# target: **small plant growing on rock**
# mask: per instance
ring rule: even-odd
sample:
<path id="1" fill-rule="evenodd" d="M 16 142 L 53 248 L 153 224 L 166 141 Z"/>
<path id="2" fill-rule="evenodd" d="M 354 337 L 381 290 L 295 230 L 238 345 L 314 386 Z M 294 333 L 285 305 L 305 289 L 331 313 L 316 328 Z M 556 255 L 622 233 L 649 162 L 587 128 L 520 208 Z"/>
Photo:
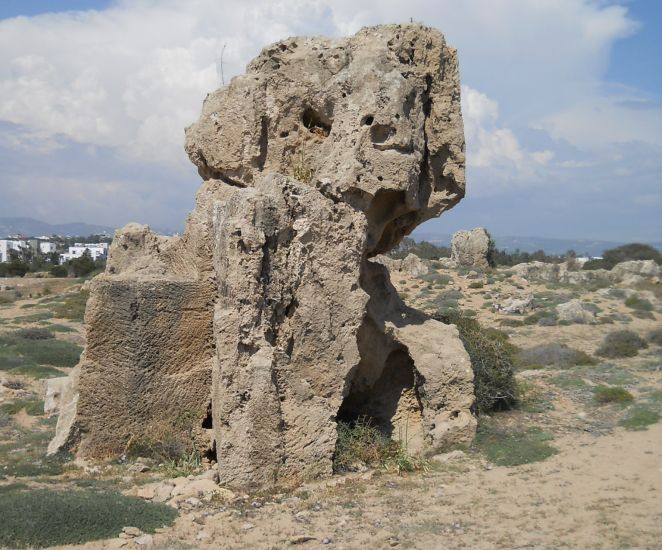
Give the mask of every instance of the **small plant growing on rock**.
<path id="1" fill-rule="evenodd" d="M 596 352 L 596 354 L 605 357 L 614 358 L 633 357 L 637 355 L 639 350 L 647 348 L 648 344 L 634 332 L 627 330 L 619 330 L 611 333 L 605 336 L 601 345 Z"/>

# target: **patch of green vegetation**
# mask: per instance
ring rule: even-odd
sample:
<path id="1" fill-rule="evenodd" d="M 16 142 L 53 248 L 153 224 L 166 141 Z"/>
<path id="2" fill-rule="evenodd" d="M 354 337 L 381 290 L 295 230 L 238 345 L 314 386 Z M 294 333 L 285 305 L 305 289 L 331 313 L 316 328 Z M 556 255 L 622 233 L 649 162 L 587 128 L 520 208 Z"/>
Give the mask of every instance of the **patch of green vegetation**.
<path id="1" fill-rule="evenodd" d="M 613 358 L 632 357 L 636 356 L 639 350 L 649 347 L 646 342 L 634 332 L 627 330 L 621 330 L 612 332 L 606 335 L 601 345 L 596 352 L 596 354 L 605 357 Z"/>
<path id="2" fill-rule="evenodd" d="M 555 310 L 540 309 L 532 314 L 524 318 L 523 323 L 527 325 L 531 325 L 540 324 L 540 322 L 544 320 L 553 321 L 554 326 L 556 324 L 557 314 Z"/>
<path id="3" fill-rule="evenodd" d="M 580 376 L 570 373 L 564 373 L 550 378 L 549 381 L 561 389 L 571 391 L 584 390 L 588 387 L 586 383 Z"/>
<path id="4" fill-rule="evenodd" d="M 660 414 L 649 406 L 642 404 L 638 404 L 632 406 L 628 409 L 624 418 L 620 420 L 618 424 L 629 431 L 642 431 L 647 429 L 647 427 L 656 423 L 660 420 Z"/>
<path id="5" fill-rule="evenodd" d="M 471 309 L 464 309 L 463 311 L 462 309 L 461 315 L 465 317 L 473 317 L 477 316 L 477 312 L 475 310 Z"/>
<path id="6" fill-rule="evenodd" d="M 418 277 L 422 280 L 429 283 L 435 284 L 439 286 L 445 286 L 451 282 L 451 277 L 445 274 L 429 273 Z"/>
<path id="7" fill-rule="evenodd" d="M 44 321 L 53 317 L 52 313 L 48 311 L 44 311 L 29 315 L 16 318 L 16 321 L 22 323 L 35 323 L 40 321 Z"/>
<path id="8" fill-rule="evenodd" d="M 468 285 L 468 288 L 473 289 L 479 289 L 484 287 L 484 286 L 483 282 L 478 281 L 474 281 Z"/>
<path id="9" fill-rule="evenodd" d="M 38 327 L 32 327 L 28 328 L 22 328 L 15 331 L 14 334 L 18 339 L 27 340 L 43 340 L 50 339 L 54 338 L 54 335 L 46 329 Z"/>
<path id="10" fill-rule="evenodd" d="M 474 388 L 476 399 L 474 407 L 478 413 L 511 408 L 516 401 L 513 361 L 517 348 L 508 341 L 508 335 L 498 329 L 482 327 L 476 319 L 463 316 L 457 313 L 443 316 L 438 315 L 434 318 L 448 324 L 456 324 L 460 337 L 470 358 L 474 375 Z"/>
<path id="11" fill-rule="evenodd" d="M 89 293 L 88 291 L 80 291 L 80 292 L 64 295 L 62 302 L 54 302 L 47 304 L 54 317 L 83 322 L 84 318 L 85 309 Z"/>
<path id="12" fill-rule="evenodd" d="M 543 344 L 522 350 L 517 354 L 516 361 L 516 365 L 520 368 L 525 369 L 529 369 L 531 365 L 536 365 L 553 366 L 565 368 L 573 366 L 579 366 L 596 365 L 598 361 L 584 352 L 570 348 L 567 345 L 558 343 L 551 343 L 549 344 Z"/>
<path id="13" fill-rule="evenodd" d="M 619 386 L 611 387 L 602 385 L 594 388 L 594 399 L 598 404 L 619 403 L 625 403 L 633 401 L 634 398 L 632 394 L 624 388 Z"/>
<path id="14" fill-rule="evenodd" d="M 544 460 L 555 454 L 557 450 L 546 442 L 554 439 L 552 435 L 538 428 L 530 428 L 522 430 L 499 428 L 493 422 L 481 421 L 478 426 L 477 433 L 474 443 L 474 448 L 486 455 L 489 461 L 500 466 L 516 466 Z"/>
<path id="15" fill-rule="evenodd" d="M 69 326 L 61 324 L 50 324 L 45 328 L 48 330 L 52 332 L 57 332 L 64 333 L 75 332 L 75 329 Z"/>
<path id="16" fill-rule="evenodd" d="M 550 400 L 545 395 L 539 385 L 526 380 L 518 380 L 516 385 L 517 399 L 517 408 L 528 413 L 541 413 L 546 412 L 554 408 Z"/>
<path id="17" fill-rule="evenodd" d="M 18 353 L 26 357 L 39 364 L 45 364 L 60 367 L 72 367 L 76 365 L 82 351 L 81 347 L 75 344 L 65 341 L 52 339 L 52 340 L 35 341 L 27 342 L 19 342 L 14 346 L 14 350 Z"/>
<path id="18" fill-rule="evenodd" d="M 15 374 L 29 376 L 35 379 L 39 379 L 54 378 L 64 376 L 63 372 L 54 367 L 43 365 L 38 365 L 31 363 L 26 364 L 13 368 L 8 371 L 11 374 Z"/>
<path id="19" fill-rule="evenodd" d="M 524 324 L 522 320 L 510 318 L 505 318 L 500 320 L 500 325 L 506 327 L 520 327 L 524 326 Z"/>
<path id="20" fill-rule="evenodd" d="M 125 525 L 135 526 L 145 532 L 152 533 L 157 528 L 172 524 L 179 513 L 169 505 L 148 503 L 139 498 L 124 496 L 118 493 L 83 490 L 66 491 L 28 490 L 15 489 L 4 494 L 0 502 L 0 545 L 13 548 L 40 548 L 57 545 L 78 544 L 117 536 Z"/>
<path id="21" fill-rule="evenodd" d="M 642 310 L 634 310 L 632 313 L 633 316 L 640 319 L 654 320 L 655 318 L 654 314 L 650 311 Z"/>
<path id="22" fill-rule="evenodd" d="M 25 304 L 23 304 L 18 308 L 21 309 L 27 309 L 32 308 L 37 306 L 37 304 L 29 303 Z"/>
<path id="23" fill-rule="evenodd" d="M 427 468 L 427 463 L 423 460 L 409 454 L 405 444 L 400 441 L 393 440 L 385 435 L 366 418 L 362 417 L 351 423 L 339 421 L 337 425 L 337 439 L 333 462 L 334 473 L 341 473 L 350 471 L 358 465 L 364 465 L 381 468 L 399 473 L 413 471 Z"/>
<path id="24" fill-rule="evenodd" d="M 24 409 L 28 415 L 35 416 L 40 416 L 44 414 L 44 401 L 37 399 L 24 399 L 0 405 L 0 410 L 1 410 L 10 415 L 14 415 Z"/>

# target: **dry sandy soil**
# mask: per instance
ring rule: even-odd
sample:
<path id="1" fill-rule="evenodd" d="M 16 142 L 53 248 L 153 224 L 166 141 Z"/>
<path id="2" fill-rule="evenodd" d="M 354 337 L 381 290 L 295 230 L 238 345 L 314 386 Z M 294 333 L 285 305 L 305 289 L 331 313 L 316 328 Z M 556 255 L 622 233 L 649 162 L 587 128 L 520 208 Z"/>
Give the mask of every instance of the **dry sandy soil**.
<path id="1" fill-rule="evenodd" d="M 539 549 L 576 548 L 615 549 L 626 548 L 651 549 L 662 548 L 662 423 L 656 421 L 662 411 L 662 348 L 652 343 L 633 358 L 601 360 L 590 366 L 551 366 L 517 371 L 522 403 L 517 409 L 480 418 L 484 439 L 471 448 L 430 460 L 425 470 L 401 475 L 374 468 L 315 482 L 281 493 L 230 495 L 179 503 L 179 516 L 172 526 L 157 530 L 151 539 L 152 548 L 234 548 L 283 549 L 288 547 L 354 549 L 408 548 Z M 502 327 L 515 345 L 525 349 L 543 343 L 562 343 L 593 356 L 606 333 L 626 328 L 642 336 L 662 327 L 657 284 L 644 288 L 655 295 L 652 313 L 640 314 L 625 305 L 622 295 L 609 296 L 605 291 L 516 280 L 502 269 L 486 275 L 439 270 L 437 274 L 453 279 L 447 285 L 397 273 L 393 282 L 411 304 L 432 310 L 431 301 L 452 287 L 462 293 L 458 308 L 473 310 L 483 326 Z M 541 309 L 553 309 L 553 303 L 575 297 L 598 306 L 598 323 L 546 326 L 517 324 L 528 316 L 498 314 L 490 309 L 492 301 L 533 293 Z M 144 473 L 131 473 L 126 465 L 108 464 L 69 468 L 64 474 L 26 477 L 0 476 L 0 486 L 20 481 L 30 486 L 72 487 L 82 479 L 92 483 L 116 480 L 119 489 L 132 494 L 145 482 L 162 482 L 168 474 L 156 468 Z M 24 383 L 23 393 L 0 387 L 0 406 L 40 391 L 43 383 L 27 375 L 10 375 L 0 369 L 0 377 Z M 11 416 L 9 427 L 0 432 L 0 445 L 12 426 L 27 430 L 52 430 L 52 425 L 22 409 Z M 26 325 L 18 318 L 36 310 L 20 307 L 37 299 L 0 308 L 0 331 Z M 633 402 L 599 404 L 595 399 L 596 388 L 603 386 L 625 388 L 633 397 Z M 67 548 L 139 548 L 144 539 L 124 536 Z M 58 323 L 74 327 L 74 332 L 57 333 L 57 337 L 72 342 L 82 339 L 81 322 L 50 318 L 41 324 Z M 514 449 L 528 457 L 519 465 L 503 465 Z M 483 288 L 469 288 L 478 281 L 484 282 Z M 635 414 L 647 410 L 644 422 Z M 527 455 L 530 442 L 538 442 Z"/>

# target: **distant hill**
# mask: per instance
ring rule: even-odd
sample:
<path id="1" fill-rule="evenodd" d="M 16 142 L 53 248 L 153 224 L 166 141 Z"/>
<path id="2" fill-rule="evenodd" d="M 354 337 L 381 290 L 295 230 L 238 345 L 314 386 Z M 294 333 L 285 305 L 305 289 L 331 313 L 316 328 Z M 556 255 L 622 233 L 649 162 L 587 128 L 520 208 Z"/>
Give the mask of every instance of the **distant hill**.
<path id="1" fill-rule="evenodd" d="M 49 236 L 53 234 L 64 236 L 86 236 L 94 234 L 105 234 L 112 235 L 116 229 L 112 227 L 79 222 L 60 224 L 50 224 L 28 217 L 0 217 L 0 238 L 18 234 L 26 236 L 40 236 L 44 235 Z"/>
<path id="2" fill-rule="evenodd" d="M 497 248 L 511 252 L 517 249 L 523 252 L 534 252 L 541 249 L 547 254 L 560 255 L 572 249 L 579 255 L 587 254 L 593 256 L 600 256 L 604 250 L 617 247 L 627 243 L 619 242 L 579 239 L 559 239 L 535 237 L 493 236 L 496 243 Z M 413 237 L 416 241 L 424 240 L 438 245 L 449 246 L 453 235 L 447 234 L 437 234 L 425 232 L 414 232 Z M 662 251 L 662 242 L 645 242 L 658 249 Z"/>

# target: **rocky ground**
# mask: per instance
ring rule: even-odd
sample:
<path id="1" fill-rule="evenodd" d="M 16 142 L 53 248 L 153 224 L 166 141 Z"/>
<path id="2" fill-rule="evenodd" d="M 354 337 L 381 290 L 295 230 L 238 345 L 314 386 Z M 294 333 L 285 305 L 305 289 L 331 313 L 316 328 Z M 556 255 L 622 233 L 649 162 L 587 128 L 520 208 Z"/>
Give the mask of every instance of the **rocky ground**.
<path id="1" fill-rule="evenodd" d="M 482 416 L 475 445 L 427 460 L 420 472 L 406 473 L 369 468 L 275 493 L 241 494 L 216 486 L 212 472 L 195 460 L 161 464 L 148 457 L 115 460 L 97 464 L 44 458 L 45 445 L 53 432 L 55 418 L 43 414 L 44 380 L 68 372 L 84 342 L 82 311 L 85 297 L 79 283 L 64 287 L 38 280 L 17 299 L 0 306 L 0 508 L 18 495 L 123 493 L 128 500 L 177 511 L 177 515 L 139 527 L 122 517 L 105 532 L 104 538 L 82 545 L 87 548 L 285 548 L 289 546 L 343 548 L 659 548 L 662 532 L 662 423 L 662 369 L 660 285 L 647 280 L 624 285 L 591 282 L 574 286 L 527 280 L 504 268 L 493 270 L 448 269 L 433 261 L 420 270 L 391 271 L 393 283 L 408 303 L 431 312 L 458 310 L 508 334 L 510 342 L 522 350 L 516 357 L 519 404 L 516 409 Z M 606 357 L 599 354 L 605 335 L 620 330 L 630 330 L 645 341 L 632 357 Z M 9 541 L 6 524 L 0 527 L 0 541 Z M 30 333 L 16 333 L 23 328 L 41 329 Z M 54 338 L 42 338 L 44 329 Z"/>

